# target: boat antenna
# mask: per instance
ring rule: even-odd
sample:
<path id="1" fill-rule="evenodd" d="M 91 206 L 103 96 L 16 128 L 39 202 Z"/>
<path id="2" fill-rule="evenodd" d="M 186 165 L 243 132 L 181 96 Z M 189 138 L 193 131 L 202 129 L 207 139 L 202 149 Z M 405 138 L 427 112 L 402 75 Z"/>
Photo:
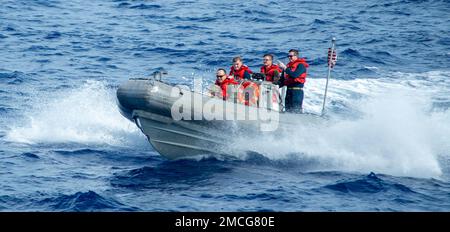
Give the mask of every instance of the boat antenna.
<path id="1" fill-rule="evenodd" d="M 336 39 L 337 38 L 333 37 L 331 42 L 332 42 L 331 46 L 328 50 L 328 76 L 327 74 L 325 89 L 323 103 L 321 115 L 323 116 L 325 113 L 325 108 L 327 95 L 329 80 L 331 76 L 331 71 L 334 67 L 336 63 L 337 59 L 336 48 Z"/>

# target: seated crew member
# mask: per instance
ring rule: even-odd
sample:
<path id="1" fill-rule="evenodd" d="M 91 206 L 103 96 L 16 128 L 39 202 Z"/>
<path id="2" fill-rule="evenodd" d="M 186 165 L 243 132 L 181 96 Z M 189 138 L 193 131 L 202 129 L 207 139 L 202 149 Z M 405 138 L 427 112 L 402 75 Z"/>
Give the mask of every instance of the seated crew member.
<path id="1" fill-rule="evenodd" d="M 219 86 L 222 92 L 221 93 L 224 101 L 225 100 L 229 97 L 228 96 L 227 89 L 228 85 L 233 84 L 231 85 L 236 85 L 239 83 L 230 77 L 226 75 L 226 70 L 222 68 L 219 68 L 216 73 L 216 80 L 215 85 Z"/>
<path id="2" fill-rule="evenodd" d="M 234 77 L 235 80 L 251 79 L 251 74 L 253 73 L 249 68 L 248 66 L 243 64 L 243 61 L 241 57 L 239 56 L 233 58 L 233 65 L 230 69 L 230 71 L 229 75 Z"/>
<path id="3" fill-rule="evenodd" d="M 280 80 L 281 72 L 282 72 L 281 68 L 277 65 L 273 64 L 273 55 L 271 54 L 265 54 L 263 57 L 263 65 L 260 69 L 262 74 L 264 74 L 266 78 L 265 80 L 271 82 L 273 82 L 275 85 Z"/>
<path id="4" fill-rule="evenodd" d="M 307 73 L 307 69 L 309 66 L 304 58 L 299 58 L 299 54 L 298 50 L 290 49 L 288 54 L 289 62 L 287 66 L 282 63 L 278 64 L 283 70 L 284 77 L 284 81 L 283 85 L 287 86 L 287 90 L 285 102 L 285 107 L 287 112 L 301 113 L 304 95 L 303 89 L 306 79 Z"/>

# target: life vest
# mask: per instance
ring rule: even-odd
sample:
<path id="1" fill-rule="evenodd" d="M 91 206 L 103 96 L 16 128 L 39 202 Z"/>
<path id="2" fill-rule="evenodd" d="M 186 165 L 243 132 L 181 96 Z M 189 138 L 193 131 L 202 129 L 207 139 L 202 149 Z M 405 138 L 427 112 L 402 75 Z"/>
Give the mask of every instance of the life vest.
<path id="1" fill-rule="evenodd" d="M 231 78 L 233 77 L 227 77 L 223 82 L 219 83 L 217 79 L 215 84 L 221 88 L 222 92 L 222 96 L 225 101 L 228 97 L 227 90 L 228 85 L 232 84 L 235 85 L 239 84 L 238 82 L 233 79 Z"/>
<path id="2" fill-rule="evenodd" d="M 233 65 L 230 69 L 230 73 L 229 74 L 230 76 L 234 76 L 235 79 L 240 80 L 244 79 L 244 76 L 246 70 L 249 74 L 250 74 L 254 73 L 249 69 L 249 67 L 245 65 L 243 65 L 237 70 L 236 71 Z"/>
<path id="3" fill-rule="evenodd" d="M 268 69 L 266 66 L 262 66 L 260 70 L 261 70 L 261 73 L 265 74 L 266 78 L 266 81 L 268 81 L 272 82 L 274 79 L 274 71 L 277 70 L 280 74 L 282 71 L 278 65 L 271 65 Z"/>
<path id="4" fill-rule="evenodd" d="M 296 83 L 305 83 L 307 75 L 307 73 L 306 71 L 298 77 L 296 78 L 290 77 L 286 72 L 285 75 L 285 79 L 284 84 L 287 85 L 293 84 Z M 294 72 L 297 69 L 298 65 L 303 65 L 306 70 L 309 66 L 306 62 L 306 60 L 302 58 L 300 58 L 296 60 L 288 63 L 287 65 L 287 69 L 289 69 Z"/>
<path id="5" fill-rule="evenodd" d="M 258 102 L 258 99 L 260 94 L 259 90 L 259 86 L 253 82 L 249 81 L 245 81 L 238 87 L 237 99 L 239 103 L 251 106 L 256 106 Z"/>

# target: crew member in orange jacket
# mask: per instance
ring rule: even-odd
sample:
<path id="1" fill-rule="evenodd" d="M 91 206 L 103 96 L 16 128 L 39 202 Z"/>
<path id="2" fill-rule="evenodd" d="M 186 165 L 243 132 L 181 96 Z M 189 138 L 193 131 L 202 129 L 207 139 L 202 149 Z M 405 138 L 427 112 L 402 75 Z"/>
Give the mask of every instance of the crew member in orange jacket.
<path id="1" fill-rule="evenodd" d="M 282 72 L 281 68 L 277 65 L 273 64 L 273 55 L 271 54 L 265 54 L 263 57 L 263 66 L 261 66 L 260 71 L 261 73 L 265 75 L 265 80 L 271 82 L 275 83 L 274 84 L 278 83 L 279 79 Z"/>
<path id="2" fill-rule="evenodd" d="M 249 68 L 248 66 L 243 64 L 243 61 L 241 57 L 239 56 L 233 58 L 233 64 L 231 68 L 230 69 L 229 75 L 234 77 L 235 80 L 251 79 L 251 74 L 253 73 Z"/>
<path id="3" fill-rule="evenodd" d="M 285 102 L 285 108 L 287 112 L 301 113 L 304 95 L 303 88 L 306 80 L 307 72 L 308 65 L 305 59 L 299 58 L 299 54 L 298 50 L 290 49 L 288 54 L 289 62 L 287 66 L 281 63 L 278 65 L 283 69 L 284 79 L 284 85 L 287 86 L 287 90 Z"/>
<path id="4" fill-rule="evenodd" d="M 216 79 L 217 77 L 215 84 L 221 88 L 223 100 L 226 100 L 228 97 L 227 89 L 228 85 L 232 84 L 233 85 L 237 85 L 238 83 L 233 78 L 226 75 L 226 70 L 222 68 L 219 68 L 216 73 Z"/>

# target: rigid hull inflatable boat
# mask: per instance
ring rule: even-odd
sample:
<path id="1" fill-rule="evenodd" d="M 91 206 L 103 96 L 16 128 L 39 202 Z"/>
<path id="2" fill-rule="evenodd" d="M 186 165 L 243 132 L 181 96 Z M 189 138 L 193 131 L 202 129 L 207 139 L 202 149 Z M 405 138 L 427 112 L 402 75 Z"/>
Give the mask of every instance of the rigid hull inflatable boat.
<path id="1" fill-rule="evenodd" d="M 296 128 L 289 123 L 301 117 L 305 123 L 312 123 L 320 118 L 314 115 L 281 113 L 278 111 L 283 108 L 283 102 L 278 90 L 278 86 L 262 81 L 255 81 L 260 88 L 258 104 L 252 105 L 237 101 L 237 97 L 224 100 L 220 98 L 192 91 L 186 87 L 171 85 L 163 82 L 156 75 L 152 78 L 133 78 L 118 87 L 117 94 L 118 104 L 121 114 L 135 123 L 146 136 L 156 151 L 170 159 L 175 159 L 184 157 L 208 154 L 234 155 L 250 151 L 244 146 L 239 146 L 252 139 L 256 139 L 261 136 L 279 134 Z M 180 118 L 180 111 L 185 117 Z M 263 99 L 268 99 L 263 105 Z M 289 119 L 289 117 L 296 117 L 296 119 Z"/>

